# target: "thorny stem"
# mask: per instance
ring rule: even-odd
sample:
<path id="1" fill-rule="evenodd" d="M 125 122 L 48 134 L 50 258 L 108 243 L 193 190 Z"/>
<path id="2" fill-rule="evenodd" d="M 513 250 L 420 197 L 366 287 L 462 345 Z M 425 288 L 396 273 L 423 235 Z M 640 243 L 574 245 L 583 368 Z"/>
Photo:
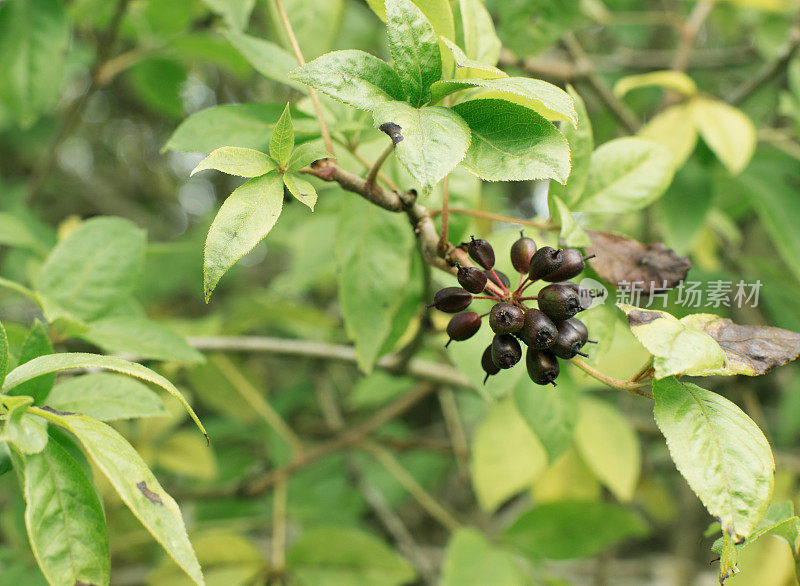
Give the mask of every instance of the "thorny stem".
<path id="1" fill-rule="evenodd" d="M 282 0 L 275 0 L 275 4 L 284 29 L 292 47 L 296 58 L 300 66 L 306 65 L 303 55 L 284 7 Z M 320 127 L 320 131 L 327 149 L 332 156 L 335 156 L 331 137 L 323 113 L 317 92 L 313 88 L 309 88 L 309 95 L 313 103 Z"/>

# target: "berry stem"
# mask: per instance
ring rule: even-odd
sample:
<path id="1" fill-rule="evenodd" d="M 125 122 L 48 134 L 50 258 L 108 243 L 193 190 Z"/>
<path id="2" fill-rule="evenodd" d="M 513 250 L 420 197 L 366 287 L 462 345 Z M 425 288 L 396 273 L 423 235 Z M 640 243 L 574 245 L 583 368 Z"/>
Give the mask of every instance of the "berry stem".
<path id="1" fill-rule="evenodd" d="M 538 297 L 536 296 L 530 296 L 526 297 L 522 297 L 518 299 L 521 301 L 536 300 L 538 300 Z"/>
<path id="2" fill-rule="evenodd" d="M 474 294 L 473 299 L 486 299 L 498 301 L 502 301 L 504 297 L 498 296 L 475 296 Z"/>
<path id="3" fill-rule="evenodd" d="M 519 291 L 519 293 L 523 293 L 526 289 L 535 283 L 535 281 L 531 280 L 529 282 L 522 287 Z"/>
<path id="4" fill-rule="evenodd" d="M 496 285 L 497 283 L 501 287 L 505 294 L 509 294 L 510 292 L 508 288 L 504 283 L 498 276 L 495 271 L 493 267 L 490 271 L 496 280 Z"/>

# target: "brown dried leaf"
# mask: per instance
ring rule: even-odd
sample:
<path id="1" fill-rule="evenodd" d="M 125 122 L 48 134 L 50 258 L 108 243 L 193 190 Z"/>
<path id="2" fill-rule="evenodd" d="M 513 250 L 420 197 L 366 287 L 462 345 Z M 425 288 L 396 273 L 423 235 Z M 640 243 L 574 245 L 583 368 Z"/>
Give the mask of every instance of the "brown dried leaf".
<path id="1" fill-rule="evenodd" d="M 636 290 L 641 286 L 642 293 L 648 295 L 674 287 L 684 279 L 692 265 L 688 258 L 678 256 L 673 250 L 667 248 L 661 243 L 654 243 L 647 246 L 627 236 L 607 232 L 587 231 L 592 243 L 586 250 L 587 254 L 595 254 L 596 258 L 591 261 L 591 267 L 605 280 L 615 286 L 620 282 L 637 283 Z"/>
<path id="2" fill-rule="evenodd" d="M 693 314 L 679 320 L 685 325 L 704 331 L 717 341 L 727 356 L 726 372 L 720 374 L 739 374 L 755 376 L 764 374 L 776 366 L 780 366 L 797 358 L 800 353 L 800 333 L 769 326 L 749 326 L 736 324 L 729 319 L 710 314 Z"/>

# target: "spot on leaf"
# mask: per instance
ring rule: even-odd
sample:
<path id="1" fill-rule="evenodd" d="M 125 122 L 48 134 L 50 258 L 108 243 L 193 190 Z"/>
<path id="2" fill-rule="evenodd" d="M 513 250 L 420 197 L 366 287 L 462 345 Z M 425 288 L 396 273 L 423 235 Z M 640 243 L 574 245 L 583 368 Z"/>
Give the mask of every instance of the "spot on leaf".
<path id="1" fill-rule="evenodd" d="M 145 497 L 152 503 L 162 505 L 163 503 L 161 497 L 156 493 L 150 490 L 147 486 L 145 481 L 140 482 L 135 485 Z"/>
<path id="2" fill-rule="evenodd" d="M 391 139 L 394 146 L 395 146 L 404 139 L 403 135 L 401 133 L 402 128 L 398 124 L 391 122 L 385 122 L 379 126 L 379 130 L 387 134 Z"/>

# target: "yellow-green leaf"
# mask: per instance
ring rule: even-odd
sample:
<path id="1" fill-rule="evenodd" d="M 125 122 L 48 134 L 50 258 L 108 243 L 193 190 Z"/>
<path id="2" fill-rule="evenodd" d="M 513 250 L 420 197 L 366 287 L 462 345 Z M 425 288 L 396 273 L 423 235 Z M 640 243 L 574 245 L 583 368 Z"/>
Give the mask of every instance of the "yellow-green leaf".
<path id="1" fill-rule="evenodd" d="M 698 135 L 693 118 L 691 105 L 687 102 L 672 106 L 657 114 L 639 130 L 638 136 L 659 144 L 668 149 L 672 155 L 675 168 L 681 167 L 693 152 L 697 143 Z"/>
<path id="2" fill-rule="evenodd" d="M 686 96 L 694 96 L 697 92 L 697 87 L 693 79 L 683 72 L 670 70 L 665 70 L 661 71 L 655 71 L 637 75 L 626 76 L 617 81 L 613 90 L 615 95 L 620 98 L 624 96 L 629 92 L 638 88 L 655 86 L 679 92 Z"/>
<path id="3" fill-rule="evenodd" d="M 742 171 L 750 161 L 755 150 L 757 140 L 755 127 L 753 123 L 742 111 L 719 100 L 702 97 L 695 97 L 691 102 L 691 109 L 694 122 L 700 135 L 726 168 L 734 175 Z"/>

